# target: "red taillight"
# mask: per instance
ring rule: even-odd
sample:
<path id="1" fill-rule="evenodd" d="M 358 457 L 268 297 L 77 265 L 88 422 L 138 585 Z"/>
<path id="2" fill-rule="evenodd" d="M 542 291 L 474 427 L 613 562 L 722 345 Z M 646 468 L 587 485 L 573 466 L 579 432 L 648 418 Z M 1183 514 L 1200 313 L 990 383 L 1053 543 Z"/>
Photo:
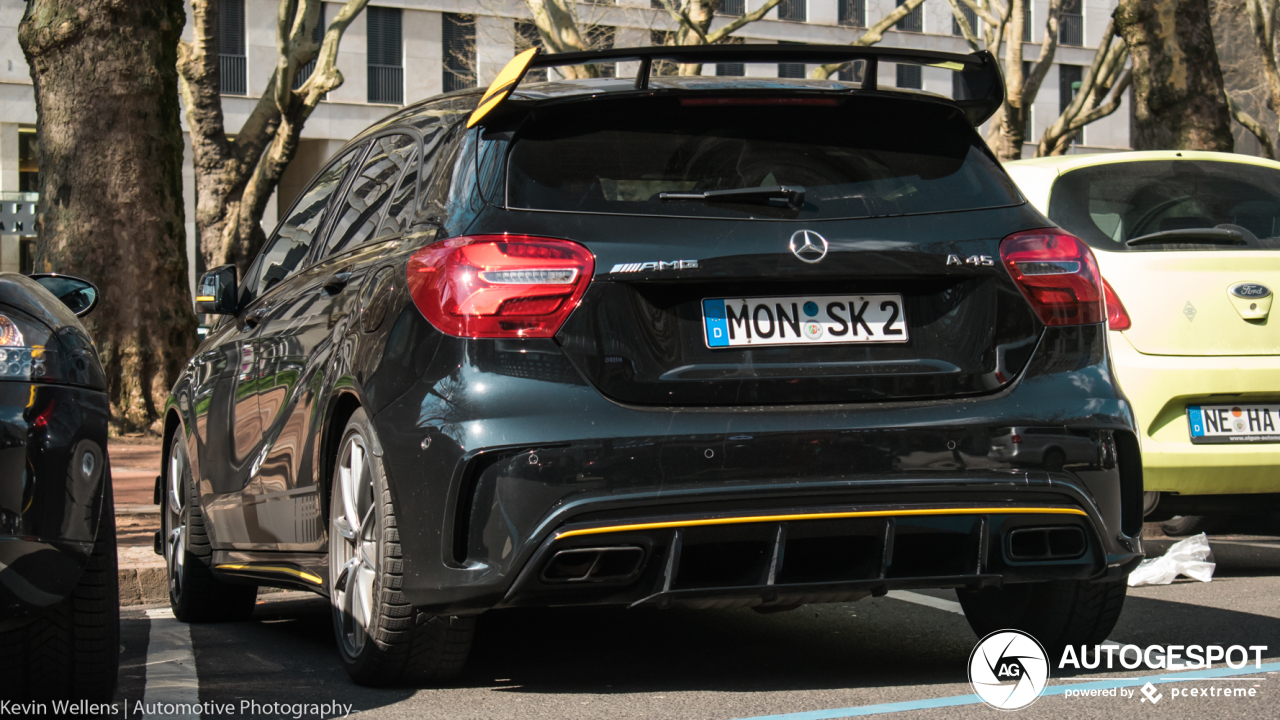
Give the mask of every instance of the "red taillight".
<path id="1" fill-rule="evenodd" d="M 1012 443 L 1019 444 L 1023 441 L 1020 435 L 1016 433 L 1012 435 Z"/>
<path id="2" fill-rule="evenodd" d="M 1094 324 L 1103 322 L 1107 317 L 1101 286 L 1101 277 L 1091 250 L 1083 241 L 1058 229 L 1042 229 L 1017 233 L 1005 238 L 1000 245 L 1001 258 L 1013 278 L 1042 321 L 1051 326 Z"/>
<path id="3" fill-rule="evenodd" d="M 1132 323 L 1129 315 L 1111 285 L 1103 278 L 1108 327 L 1112 330 L 1126 330 L 1130 328 Z"/>
<path id="4" fill-rule="evenodd" d="M 567 240 L 519 235 L 481 235 L 449 238 L 415 252 L 409 260 L 407 271 L 408 288 L 417 308 L 435 327 L 451 336 L 477 338 L 552 337 L 577 305 L 593 276 L 594 258 L 585 247 Z"/>

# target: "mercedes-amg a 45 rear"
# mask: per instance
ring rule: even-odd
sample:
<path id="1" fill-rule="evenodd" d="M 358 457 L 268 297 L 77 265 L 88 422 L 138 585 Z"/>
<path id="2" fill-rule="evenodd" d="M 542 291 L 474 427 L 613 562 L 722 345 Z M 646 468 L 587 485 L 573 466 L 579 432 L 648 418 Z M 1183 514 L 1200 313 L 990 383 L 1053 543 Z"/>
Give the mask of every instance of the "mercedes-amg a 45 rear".
<path id="1" fill-rule="evenodd" d="M 521 84 L 509 98 L 457 93 L 408 108 L 352 141 L 302 198 L 238 287 L 235 274 L 216 269 L 202 281 L 202 308 L 226 314 L 175 391 L 171 485 L 187 493 L 168 523 L 199 521 L 202 544 L 184 555 L 187 578 L 174 606 L 216 615 L 200 598 L 233 593 L 235 582 L 304 586 L 330 596 L 344 659 L 356 680 L 373 683 L 445 678 L 461 665 L 476 615 L 504 607 L 580 604 L 788 608 L 807 603 L 848 601 L 898 588 L 955 588 L 977 633 L 1010 626 L 1030 631 L 1048 647 L 1102 641 L 1120 612 L 1126 574 L 1141 558 L 1142 468 L 1131 413 L 1110 372 L 1101 279 L 1091 250 L 1027 204 L 973 129 L 997 104 L 875 88 L 876 65 L 908 61 L 998 85 L 991 57 L 860 50 L 862 83 L 647 76 L 656 49 L 613 50 L 597 59 L 640 58 L 645 77 Z M 774 61 L 780 50 L 704 49 Z"/>

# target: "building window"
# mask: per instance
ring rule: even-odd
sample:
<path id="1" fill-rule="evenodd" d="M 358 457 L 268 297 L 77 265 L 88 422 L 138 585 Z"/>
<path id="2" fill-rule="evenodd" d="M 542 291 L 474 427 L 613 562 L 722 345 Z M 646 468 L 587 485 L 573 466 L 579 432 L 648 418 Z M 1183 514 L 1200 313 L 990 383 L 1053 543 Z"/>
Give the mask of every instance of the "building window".
<path id="1" fill-rule="evenodd" d="M 919 65 L 904 63 L 896 63 L 896 85 L 899 88 L 912 89 L 922 89 L 922 69 Z"/>
<path id="2" fill-rule="evenodd" d="M 474 69 L 475 49 L 475 25 L 473 16 L 444 13 L 442 33 L 444 62 L 443 67 L 443 90 L 447 92 L 473 87 L 477 84 Z"/>
<path id="3" fill-rule="evenodd" d="M 34 261 L 37 245 L 37 238 L 33 237 L 23 237 L 19 239 L 19 273 L 26 275 L 31 275 L 35 270 Z"/>
<path id="4" fill-rule="evenodd" d="M 402 9 L 369 6 L 366 11 L 367 21 L 368 103 L 403 104 L 403 78 Z"/>
<path id="5" fill-rule="evenodd" d="M 716 75 L 723 77 L 741 77 L 745 76 L 745 67 L 743 63 L 716 63 Z"/>
<path id="6" fill-rule="evenodd" d="M 1060 44 L 1066 46 L 1084 46 L 1084 28 L 1083 23 L 1082 0 L 1064 0 L 1061 5 L 1059 39 Z"/>
<path id="7" fill-rule="evenodd" d="M 314 58 L 300 67 L 295 76 L 292 89 L 297 90 L 306 82 L 314 71 L 317 60 Z M 312 40 L 318 44 L 322 42 L 325 33 L 326 25 L 326 6 L 322 1 L 319 5 L 319 11 L 316 25 L 312 33 Z"/>
<path id="8" fill-rule="evenodd" d="M 1025 0 L 1023 16 L 1024 20 L 1023 39 L 1024 42 L 1032 42 L 1032 27 L 1033 21 L 1032 0 Z"/>
<path id="9" fill-rule="evenodd" d="M 590 25 L 585 28 L 584 39 L 591 50 L 604 50 L 611 49 L 615 46 L 616 28 L 610 26 Z M 601 77 L 616 77 L 616 63 L 596 63 Z"/>
<path id="10" fill-rule="evenodd" d="M 516 54 L 522 53 L 532 48 L 542 47 L 541 37 L 535 23 L 524 21 L 516 21 L 514 43 Z M 526 82 L 544 82 L 548 80 L 547 68 L 535 68 L 527 71 L 524 80 Z"/>
<path id="11" fill-rule="evenodd" d="M 906 32 L 923 32 L 923 2 L 899 20 L 895 26 L 895 29 Z M 905 2 L 905 0 L 896 0 L 896 6 L 902 6 Z"/>
<path id="12" fill-rule="evenodd" d="M 39 192 L 39 154 L 38 136 L 35 129 L 20 129 L 18 134 L 19 148 L 19 192 Z"/>
<path id="13" fill-rule="evenodd" d="M 1034 141 L 1034 99 L 1024 107 L 1025 115 L 1024 142 L 1029 143 Z M 1023 61 L 1022 66 L 1024 86 L 1032 71 L 1034 66 L 1032 62 L 1028 61 Z"/>
<path id="14" fill-rule="evenodd" d="M 218 36 L 220 93 L 230 95 L 247 95 L 247 64 L 245 42 L 245 11 L 244 0 L 219 0 L 218 11 Z"/>
<path id="15" fill-rule="evenodd" d="M 841 25 L 862 28 L 866 27 L 866 21 L 865 0 L 838 0 L 838 23 Z"/>
<path id="16" fill-rule="evenodd" d="M 805 67 L 805 63 L 778 63 L 778 78 L 794 78 L 801 79 L 806 76 Z M 782 41 L 777 44 L 781 45 L 803 45 L 804 43 Z"/>
<path id="17" fill-rule="evenodd" d="M 1059 74 L 1060 106 L 1060 112 L 1065 111 L 1081 88 L 1084 70 L 1084 66 L 1069 65 L 1063 64 L 1058 66 Z"/>
<path id="18" fill-rule="evenodd" d="M 745 0 L 722 0 L 716 14 L 728 16 L 742 16 L 745 12 Z M 661 4 L 661 0 L 654 0 L 656 3 Z"/>
<path id="19" fill-rule="evenodd" d="M 972 31 L 978 35 L 978 22 L 976 12 L 971 8 L 961 2 L 961 13 Z M 963 36 L 962 28 L 960 23 L 953 13 L 952 18 L 952 34 L 956 36 Z"/>
<path id="20" fill-rule="evenodd" d="M 782 0 L 778 6 L 778 19 L 787 21 L 807 22 L 807 0 Z"/>

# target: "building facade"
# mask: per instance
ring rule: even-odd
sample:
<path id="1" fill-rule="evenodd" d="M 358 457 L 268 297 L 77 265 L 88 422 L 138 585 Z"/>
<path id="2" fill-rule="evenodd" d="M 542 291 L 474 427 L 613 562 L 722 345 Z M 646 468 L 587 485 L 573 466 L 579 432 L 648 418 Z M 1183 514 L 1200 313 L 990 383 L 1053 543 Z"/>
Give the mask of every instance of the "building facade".
<path id="1" fill-rule="evenodd" d="M 337 61 L 345 83 L 329 94 L 306 124 L 298 153 L 285 174 L 262 222 L 269 231 L 324 162 L 347 140 L 399 106 L 451 90 L 488 83 L 517 51 L 537 41 L 523 0 L 374 0 L 346 31 Z M 30 271 L 36 174 L 35 104 L 30 75 L 16 36 L 25 0 L 0 0 L 0 219 L 0 271 Z M 213 0 L 220 3 L 219 37 L 224 112 L 228 133 L 236 133 L 260 97 L 276 64 L 276 0 Z M 762 20 L 745 26 L 734 34 L 749 43 L 850 43 L 898 4 L 900 0 L 784 0 Z M 1080 82 L 1116 4 L 1115 0 L 1063 0 L 1059 50 L 1034 104 L 1025 154 L 1030 155 L 1044 128 L 1053 122 Z M 578 5 L 580 19 L 600 46 L 640 46 L 653 44 L 675 26 L 658 0 L 598 0 Z M 946 0 L 927 0 L 885 35 L 880 46 L 970 52 Z M 1087 127 L 1074 152 L 1114 151 L 1129 148 L 1128 99 L 1115 114 Z M 881 75 L 882 81 L 951 96 L 950 70 L 903 68 Z M 804 77 L 812 67 L 749 65 L 742 67 L 706 66 L 703 73 Z M 1033 61 L 1039 52 L 1049 0 L 1032 0 L 1025 60 Z M 194 185 L 189 150 L 184 177 L 189 253 L 194 257 Z M 763 4 L 763 0 L 723 0 L 718 26 Z M 325 21 L 334 18 L 342 4 L 324 3 Z M 634 64 L 619 63 L 616 73 L 635 73 Z"/>

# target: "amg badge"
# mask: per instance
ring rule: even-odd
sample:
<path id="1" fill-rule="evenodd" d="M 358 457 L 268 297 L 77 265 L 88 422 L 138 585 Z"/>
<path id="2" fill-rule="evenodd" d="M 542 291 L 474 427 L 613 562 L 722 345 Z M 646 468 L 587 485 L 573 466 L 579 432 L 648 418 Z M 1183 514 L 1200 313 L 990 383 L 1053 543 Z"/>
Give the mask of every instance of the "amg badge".
<path id="1" fill-rule="evenodd" d="M 677 260 L 668 262 L 664 261 L 637 263 L 629 263 L 617 264 L 612 267 L 609 273 L 624 273 L 648 271 L 660 271 L 678 269 L 698 269 L 698 260 Z"/>

